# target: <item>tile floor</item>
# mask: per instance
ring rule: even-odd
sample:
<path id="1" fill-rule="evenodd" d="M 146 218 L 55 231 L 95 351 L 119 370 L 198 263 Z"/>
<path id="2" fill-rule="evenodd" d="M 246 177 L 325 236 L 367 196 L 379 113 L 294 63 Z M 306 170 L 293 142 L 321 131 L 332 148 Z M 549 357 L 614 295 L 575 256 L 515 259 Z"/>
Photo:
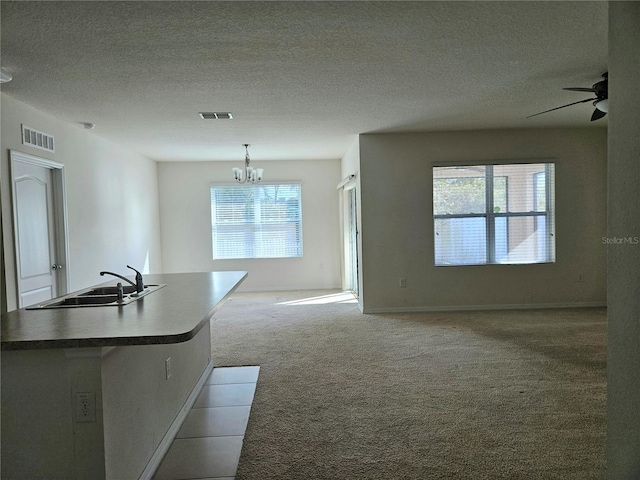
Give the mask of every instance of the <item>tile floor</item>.
<path id="1" fill-rule="evenodd" d="M 155 475 L 153 480 L 185 480 L 189 479 L 212 480 L 232 480 L 235 475 L 259 373 L 259 366 L 247 367 L 215 367 L 202 390 Z"/>

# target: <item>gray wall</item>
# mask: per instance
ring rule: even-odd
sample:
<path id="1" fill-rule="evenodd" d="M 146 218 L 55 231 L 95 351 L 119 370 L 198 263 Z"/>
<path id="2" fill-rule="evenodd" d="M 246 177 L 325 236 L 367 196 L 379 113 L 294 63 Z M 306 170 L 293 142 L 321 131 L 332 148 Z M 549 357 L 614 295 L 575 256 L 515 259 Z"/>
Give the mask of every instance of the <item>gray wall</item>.
<path id="1" fill-rule="evenodd" d="M 93 131 L 86 131 L 80 126 L 61 121 L 30 106 L 16 100 L 3 93 L 1 97 L 2 121 L 1 128 L 2 214 L 3 243 L 6 274 L 7 311 L 17 308 L 11 193 L 9 169 L 9 150 L 13 149 L 36 156 L 57 161 L 65 165 L 70 260 L 67 265 L 70 292 L 105 281 L 99 275 L 99 271 L 108 270 L 128 274 L 127 264 L 141 268 L 148 264 L 148 273 L 162 272 L 159 221 L 157 171 L 155 162 L 99 137 L 99 126 Z M 56 151 L 52 153 L 23 145 L 21 141 L 21 127 L 23 123 L 31 127 L 55 135 Z"/>
<path id="2" fill-rule="evenodd" d="M 243 158 L 239 158 L 238 162 L 162 162 L 158 163 L 161 225 L 163 252 L 163 265 L 165 273 L 223 270 L 249 271 L 249 276 L 238 291 L 290 290 L 295 289 L 331 289 L 340 287 L 339 215 L 337 184 L 340 180 L 340 160 L 292 162 L 286 161 L 252 162 L 254 166 L 264 168 L 264 182 L 275 181 L 302 181 L 303 258 L 275 259 L 212 260 L 210 190 L 210 183 L 233 183 L 231 168 L 242 165 Z"/>
<path id="3" fill-rule="evenodd" d="M 633 243 L 611 243 L 608 247 L 608 377 L 607 421 L 608 425 L 607 478 L 613 480 L 640 479 L 640 244 L 633 242 L 640 234 L 640 104 L 638 91 L 640 67 L 640 2 L 609 2 L 609 69 L 610 87 L 608 192 L 608 235 L 612 238 L 631 238 Z"/>
<path id="4" fill-rule="evenodd" d="M 602 240 L 606 233 L 606 128 L 503 130 L 392 134 L 369 134 L 360 136 L 360 168 L 362 305 L 365 312 L 396 311 L 503 306 L 544 306 L 603 305 L 606 301 L 606 251 Z M 438 162 L 489 162 L 504 161 L 553 160 L 556 166 L 556 263 L 533 265 L 500 265 L 445 267 L 434 267 L 432 203 L 432 165 Z M 406 278 L 406 288 L 399 288 L 399 277 Z"/>

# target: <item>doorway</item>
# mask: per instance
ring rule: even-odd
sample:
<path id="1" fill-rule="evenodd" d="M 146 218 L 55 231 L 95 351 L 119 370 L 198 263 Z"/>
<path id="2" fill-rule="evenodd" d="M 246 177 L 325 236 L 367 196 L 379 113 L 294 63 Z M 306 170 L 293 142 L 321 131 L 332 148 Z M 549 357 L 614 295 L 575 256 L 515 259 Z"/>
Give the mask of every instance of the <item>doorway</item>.
<path id="1" fill-rule="evenodd" d="M 345 231 L 346 235 L 345 250 L 345 275 L 347 282 L 347 288 L 351 290 L 357 298 L 359 296 L 358 277 L 358 238 L 357 215 L 357 199 L 355 183 L 345 186 L 346 213 L 345 218 Z"/>
<path id="2" fill-rule="evenodd" d="M 68 289 L 68 258 L 66 216 L 64 184 L 64 164 L 12 150 L 10 152 L 16 283 L 18 309 L 24 307 L 45 301 L 67 293 Z"/>

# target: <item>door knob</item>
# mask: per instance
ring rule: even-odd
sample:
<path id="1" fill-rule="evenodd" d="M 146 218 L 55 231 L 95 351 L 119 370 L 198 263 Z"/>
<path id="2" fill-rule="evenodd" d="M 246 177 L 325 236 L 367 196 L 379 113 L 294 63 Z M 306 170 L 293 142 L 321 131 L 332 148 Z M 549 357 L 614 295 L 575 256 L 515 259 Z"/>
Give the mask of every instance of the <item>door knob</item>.
<path id="1" fill-rule="evenodd" d="M 52 270 L 58 270 L 63 268 L 63 266 L 58 264 L 53 264 L 52 266 Z"/>

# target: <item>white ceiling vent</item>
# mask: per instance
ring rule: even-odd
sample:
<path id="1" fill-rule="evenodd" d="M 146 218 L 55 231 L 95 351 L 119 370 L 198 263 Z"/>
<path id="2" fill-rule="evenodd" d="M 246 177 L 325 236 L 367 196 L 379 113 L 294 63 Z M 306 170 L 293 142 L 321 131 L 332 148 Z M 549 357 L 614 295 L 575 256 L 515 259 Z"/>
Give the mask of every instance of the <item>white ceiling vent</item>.
<path id="1" fill-rule="evenodd" d="M 200 112 L 199 114 L 202 119 L 233 119 L 232 113 L 228 112 Z"/>
<path id="2" fill-rule="evenodd" d="M 25 145 L 29 145 L 33 147 L 51 152 L 55 152 L 54 136 L 34 129 L 23 124 L 22 125 L 22 143 Z"/>

